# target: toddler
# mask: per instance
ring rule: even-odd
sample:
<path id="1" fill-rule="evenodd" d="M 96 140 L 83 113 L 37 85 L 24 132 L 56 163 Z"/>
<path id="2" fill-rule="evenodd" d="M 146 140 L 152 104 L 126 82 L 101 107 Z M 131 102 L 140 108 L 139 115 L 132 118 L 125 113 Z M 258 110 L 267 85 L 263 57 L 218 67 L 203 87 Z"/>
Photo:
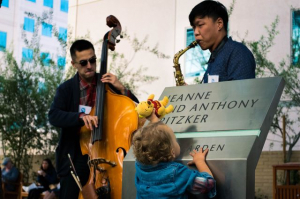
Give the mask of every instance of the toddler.
<path id="1" fill-rule="evenodd" d="M 194 194 L 207 193 L 210 198 L 214 197 L 216 194 L 216 184 L 212 174 L 205 161 L 205 160 L 208 149 L 203 152 L 201 147 L 200 151 L 193 150 L 190 154 L 193 158 L 193 160 L 187 164 L 190 165 L 195 164 L 199 171 L 192 170 L 180 163 L 174 161 L 176 157 L 180 155 L 180 147 L 176 139 L 174 132 L 166 125 L 157 119 L 153 119 L 150 124 L 145 127 L 138 130 L 133 136 L 133 151 L 136 158 L 136 170 L 135 183 L 137 191 L 137 199 L 144 199 L 156 198 L 154 199 L 173 198 L 180 199 L 188 197 L 188 192 Z"/>

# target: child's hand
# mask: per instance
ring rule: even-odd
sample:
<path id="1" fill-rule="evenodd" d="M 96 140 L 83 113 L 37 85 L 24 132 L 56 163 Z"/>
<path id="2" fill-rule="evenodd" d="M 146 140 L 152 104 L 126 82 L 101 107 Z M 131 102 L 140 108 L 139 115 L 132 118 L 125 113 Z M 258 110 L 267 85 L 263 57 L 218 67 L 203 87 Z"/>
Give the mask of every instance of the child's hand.
<path id="1" fill-rule="evenodd" d="M 206 156 L 208 152 L 208 147 L 203 153 L 203 148 L 199 148 L 201 149 L 198 151 L 195 150 L 195 149 L 191 152 L 190 153 L 190 154 L 193 158 L 193 160 L 188 163 L 188 165 L 192 165 L 196 163 L 197 162 L 205 162 Z"/>
<path id="2" fill-rule="evenodd" d="M 212 176 L 213 176 L 212 173 L 207 165 L 205 159 L 206 161 L 206 156 L 208 152 L 208 147 L 204 152 L 202 147 L 199 151 L 194 150 L 189 154 L 193 157 L 193 161 L 189 162 L 188 165 L 190 165 L 195 164 L 199 172 L 206 172 Z"/>
<path id="3" fill-rule="evenodd" d="M 160 121 L 158 117 L 157 117 L 155 113 L 155 109 L 153 107 L 153 110 L 150 116 L 146 118 L 152 123 L 155 123 L 159 121 Z"/>

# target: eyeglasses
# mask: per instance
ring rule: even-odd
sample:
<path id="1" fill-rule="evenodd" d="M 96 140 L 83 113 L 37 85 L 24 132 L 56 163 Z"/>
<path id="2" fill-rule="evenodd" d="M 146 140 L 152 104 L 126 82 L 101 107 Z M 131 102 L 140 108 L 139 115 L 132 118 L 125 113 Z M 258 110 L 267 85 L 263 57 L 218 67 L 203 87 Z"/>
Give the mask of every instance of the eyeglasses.
<path id="1" fill-rule="evenodd" d="M 96 57 L 92 57 L 86 60 L 80 60 L 79 62 L 75 62 L 73 63 L 78 63 L 83 67 L 87 65 L 89 61 L 90 64 L 92 64 L 96 63 L 96 59 L 98 59 Z"/>

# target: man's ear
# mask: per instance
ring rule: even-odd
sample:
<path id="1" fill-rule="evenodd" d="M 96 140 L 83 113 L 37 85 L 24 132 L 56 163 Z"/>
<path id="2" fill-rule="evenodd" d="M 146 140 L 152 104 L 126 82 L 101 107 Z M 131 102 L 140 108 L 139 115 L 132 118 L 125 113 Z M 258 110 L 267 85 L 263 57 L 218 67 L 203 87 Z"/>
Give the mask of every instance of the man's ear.
<path id="1" fill-rule="evenodd" d="M 73 66 L 76 70 L 76 68 L 75 64 L 73 60 L 71 60 L 72 67 Z"/>
<path id="2" fill-rule="evenodd" d="M 224 24 L 223 19 L 219 17 L 216 21 L 218 29 L 218 31 L 222 30 L 223 27 L 224 29 Z"/>

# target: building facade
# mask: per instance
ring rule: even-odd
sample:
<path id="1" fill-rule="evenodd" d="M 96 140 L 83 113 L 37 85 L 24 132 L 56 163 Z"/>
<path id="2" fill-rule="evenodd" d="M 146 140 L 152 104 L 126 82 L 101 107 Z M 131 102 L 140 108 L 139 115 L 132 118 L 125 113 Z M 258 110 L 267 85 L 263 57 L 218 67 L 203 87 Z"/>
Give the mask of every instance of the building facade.
<path id="1" fill-rule="evenodd" d="M 68 12 L 69 4 L 68 0 L 3 0 L 0 12 L 0 54 L 5 49 L 14 50 L 14 55 L 17 61 L 23 60 L 28 62 L 32 59 L 33 53 L 33 49 L 30 49 L 24 42 L 23 33 L 29 41 L 34 37 L 40 37 L 40 56 L 45 59 L 45 66 L 50 58 L 60 66 L 65 67 L 65 56 L 66 52 L 61 51 L 60 44 L 57 37 L 53 34 L 56 30 L 58 33 L 58 37 L 65 41 L 67 40 Z M 47 19 L 38 24 L 38 18 L 43 18 L 47 13 Z"/>

